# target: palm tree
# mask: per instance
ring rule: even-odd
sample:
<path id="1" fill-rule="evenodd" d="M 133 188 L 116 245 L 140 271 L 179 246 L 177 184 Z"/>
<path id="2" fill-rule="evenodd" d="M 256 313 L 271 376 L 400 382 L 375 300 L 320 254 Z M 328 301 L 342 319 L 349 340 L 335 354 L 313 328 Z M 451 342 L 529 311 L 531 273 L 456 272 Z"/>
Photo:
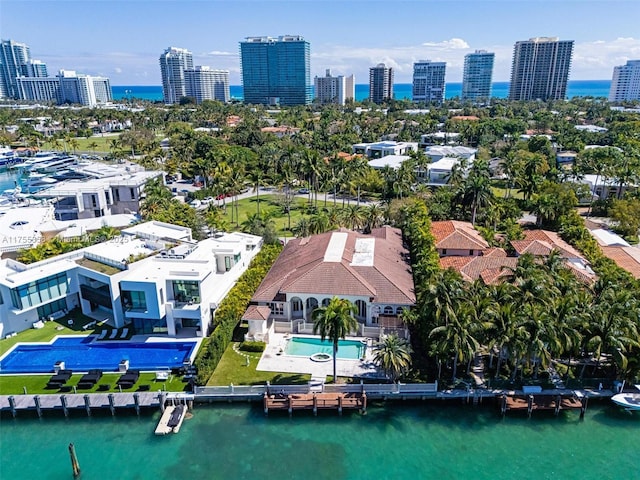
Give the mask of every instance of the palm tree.
<path id="1" fill-rule="evenodd" d="M 397 335 L 393 334 L 385 337 L 379 345 L 374 349 L 373 359 L 376 364 L 385 371 L 394 383 L 408 370 L 411 364 L 411 347 L 405 340 L 400 338 Z"/>
<path id="2" fill-rule="evenodd" d="M 320 307 L 315 309 L 312 314 L 312 318 L 314 322 L 313 332 L 320 335 L 323 342 L 327 337 L 333 344 L 333 382 L 337 383 L 337 365 L 336 361 L 338 349 L 338 344 L 340 339 L 344 339 L 348 334 L 357 329 L 358 323 L 354 316 L 357 312 L 357 308 L 353 303 L 346 299 L 341 299 L 334 296 L 326 307 Z"/>

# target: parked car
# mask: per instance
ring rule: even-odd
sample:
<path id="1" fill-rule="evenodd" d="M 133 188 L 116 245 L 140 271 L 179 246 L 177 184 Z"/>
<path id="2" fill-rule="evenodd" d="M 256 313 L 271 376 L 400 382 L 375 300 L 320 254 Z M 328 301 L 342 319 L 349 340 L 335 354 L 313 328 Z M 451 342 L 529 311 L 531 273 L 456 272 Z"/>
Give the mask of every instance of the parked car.
<path id="1" fill-rule="evenodd" d="M 307 188 L 302 188 L 298 190 L 298 194 L 309 194 L 310 192 L 311 191 Z"/>

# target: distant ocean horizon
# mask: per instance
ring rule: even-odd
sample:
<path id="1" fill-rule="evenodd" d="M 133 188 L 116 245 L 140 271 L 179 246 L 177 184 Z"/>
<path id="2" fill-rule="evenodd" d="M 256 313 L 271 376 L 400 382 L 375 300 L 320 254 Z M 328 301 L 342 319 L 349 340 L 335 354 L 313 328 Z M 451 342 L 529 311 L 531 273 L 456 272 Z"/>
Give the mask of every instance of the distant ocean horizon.
<path id="1" fill-rule="evenodd" d="M 611 80 L 574 80 L 568 82 L 567 93 L 567 98 L 580 97 L 608 97 Z M 112 86 L 112 93 L 114 100 L 133 98 L 151 101 L 163 101 L 162 87 L 158 85 L 148 86 Z M 412 83 L 399 83 L 394 85 L 394 99 L 412 99 Z M 492 98 L 508 98 L 509 82 L 495 82 L 492 86 Z M 445 98 L 449 99 L 461 96 L 462 83 L 447 83 L 445 89 Z M 369 84 L 356 84 L 355 89 L 356 102 L 364 100 L 369 97 Z M 233 100 L 243 100 L 243 87 L 239 85 L 230 85 L 230 94 Z"/>

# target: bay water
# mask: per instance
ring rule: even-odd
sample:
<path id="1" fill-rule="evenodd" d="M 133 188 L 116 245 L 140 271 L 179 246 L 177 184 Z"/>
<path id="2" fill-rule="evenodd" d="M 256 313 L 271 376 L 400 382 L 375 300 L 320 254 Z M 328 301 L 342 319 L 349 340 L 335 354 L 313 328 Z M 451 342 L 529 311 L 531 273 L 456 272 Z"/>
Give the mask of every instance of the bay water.
<path id="1" fill-rule="evenodd" d="M 594 97 L 608 97 L 611 80 L 573 80 L 568 82 L 567 93 L 568 98 L 589 96 Z M 134 98 L 152 101 L 162 101 L 162 86 L 112 86 L 112 93 L 115 100 Z M 403 84 L 394 84 L 394 99 L 412 99 L 412 83 Z M 499 98 L 507 98 L 509 91 L 509 82 L 494 82 L 492 88 L 492 97 Z M 446 83 L 445 95 L 447 99 L 461 96 L 462 83 Z M 356 84 L 355 89 L 355 101 L 361 101 L 369 97 L 369 84 Z M 230 94 L 232 99 L 241 100 L 243 96 L 242 85 L 230 85 Z"/>
<path id="2" fill-rule="evenodd" d="M 118 412 L 115 417 L 99 412 L 88 418 L 82 412 L 73 412 L 67 420 L 60 412 L 46 412 L 42 420 L 21 412 L 16 420 L 4 414 L 0 422 L 0 476 L 3 480 L 24 479 L 71 479 L 72 473 L 67 444 L 74 443 L 84 479 L 156 480 L 173 479 L 329 479 L 333 480 L 410 479 L 562 479 L 599 480 L 609 478 L 640 479 L 640 415 L 623 411 L 608 401 L 590 404 L 583 421 L 577 412 L 563 412 L 557 417 L 548 412 L 535 412 L 529 420 L 525 414 L 509 413 L 503 418 L 492 401 L 476 407 L 445 402 L 406 403 L 371 407 L 366 414 L 322 412 L 316 417 L 307 412 L 295 412 L 290 419 L 286 413 L 274 412 L 265 417 L 259 404 L 220 404 L 197 406 L 178 434 L 158 438 L 153 432 L 161 413 L 150 412 L 139 416 Z"/>

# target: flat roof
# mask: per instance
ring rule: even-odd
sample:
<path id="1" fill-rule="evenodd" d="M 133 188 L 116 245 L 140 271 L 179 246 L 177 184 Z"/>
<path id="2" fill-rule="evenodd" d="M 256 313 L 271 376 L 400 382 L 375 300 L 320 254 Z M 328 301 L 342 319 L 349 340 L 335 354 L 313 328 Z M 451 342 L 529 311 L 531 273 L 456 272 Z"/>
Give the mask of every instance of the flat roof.
<path id="1" fill-rule="evenodd" d="M 143 184 L 148 180 L 163 174 L 161 171 L 142 171 L 103 177 L 86 180 L 69 180 L 61 182 L 41 192 L 37 192 L 34 196 L 39 197 L 73 196 L 85 192 L 92 192 L 102 190 L 112 186 L 138 186 Z"/>
<path id="2" fill-rule="evenodd" d="M 367 163 L 373 168 L 384 168 L 385 166 L 389 166 L 395 169 L 398 169 L 404 161 L 412 157 L 405 155 L 389 155 L 376 159 L 371 160 Z"/>
<path id="3" fill-rule="evenodd" d="M 105 242 L 93 245 L 84 249 L 84 252 L 90 253 L 94 256 L 104 258 L 114 262 L 126 261 L 131 256 L 148 255 L 157 251 L 146 246 L 146 240 L 135 238 L 128 236 L 120 236 Z"/>
<path id="4" fill-rule="evenodd" d="M 29 248 L 40 243 L 42 237 L 41 233 L 42 229 L 41 227 L 53 219 L 54 206 L 38 206 L 36 207 L 23 207 L 13 208 L 0 212 L 0 252 L 9 252 L 24 248 Z"/>
<path id="5" fill-rule="evenodd" d="M 138 235 L 149 238 L 162 238 L 180 241 L 191 241 L 191 230 L 190 228 L 157 221 L 149 221 L 144 223 L 138 224 L 122 230 L 122 234 L 133 235 Z"/>

